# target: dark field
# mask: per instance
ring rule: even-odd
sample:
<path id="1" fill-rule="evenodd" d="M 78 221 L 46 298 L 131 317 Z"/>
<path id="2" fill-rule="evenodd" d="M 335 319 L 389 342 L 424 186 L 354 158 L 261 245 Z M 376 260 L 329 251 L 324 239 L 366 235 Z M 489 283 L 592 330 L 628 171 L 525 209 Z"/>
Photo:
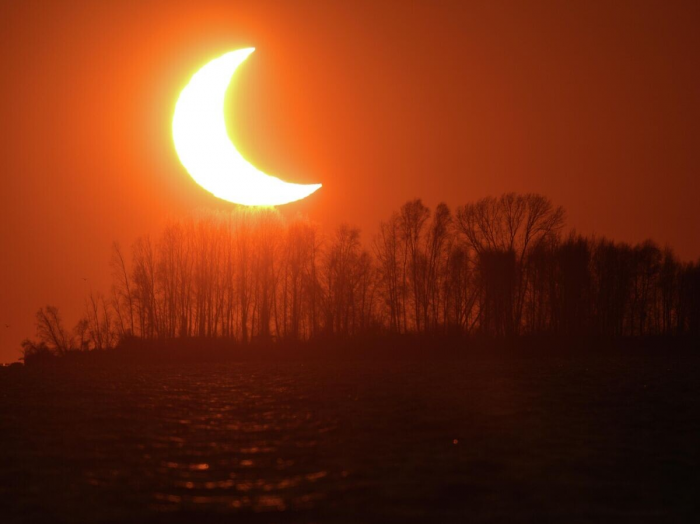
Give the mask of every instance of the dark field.
<path id="1" fill-rule="evenodd" d="M 303 362 L 97 367 L 83 366 L 60 369 L 0 369 L 0 522 L 350 522 L 697 522 L 700 517 L 700 358 L 687 353 L 662 356 L 614 351 L 608 355 L 529 356 L 475 356 L 458 361 L 352 362 Z"/>

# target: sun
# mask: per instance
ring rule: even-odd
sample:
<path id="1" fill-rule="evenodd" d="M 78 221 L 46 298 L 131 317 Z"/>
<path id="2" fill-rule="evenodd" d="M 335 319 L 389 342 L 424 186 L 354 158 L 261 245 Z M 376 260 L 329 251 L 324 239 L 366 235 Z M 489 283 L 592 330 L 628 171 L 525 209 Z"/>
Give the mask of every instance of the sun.
<path id="1" fill-rule="evenodd" d="M 172 124 L 173 139 L 178 157 L 192 178 L 202 187 L 216 196 L 229 202 L 250 206 L 273 206 L 285 204 L 305 198 L 320 188 L 322 184 L 300 184 L 290 183 L 260 171 L 243 157 L 229 138 L 225 122 L 224 105 L 227 90 L 232 77 L 239 65 L 253 52 L 255 48 L 246 48 L 229 52 L 212 60 L 195 73 L 180 95 L 176 104 Z"/>

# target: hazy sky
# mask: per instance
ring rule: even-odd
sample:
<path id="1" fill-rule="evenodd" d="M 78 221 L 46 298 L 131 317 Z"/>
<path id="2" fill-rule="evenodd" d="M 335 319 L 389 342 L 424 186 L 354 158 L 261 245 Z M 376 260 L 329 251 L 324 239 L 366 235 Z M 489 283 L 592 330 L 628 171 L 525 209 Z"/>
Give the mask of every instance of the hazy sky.
<path id="1" fill-rule="evenodd" d="M 229 133 L 246 156 L 261 169 L 295 182 L 323 182 L 324 187 L 306 201 L 283 208 L 286 214 L 304 213 L 328 230 L 341 222 L 357 223 L 370 238 L 378 223 L 409 198 L 422 197 L 431 207 L 443 200 L 452 206 L 507 191 L 543 193 L 568 210 L 568 224 L 583 233 L 595 233 L 634 243 L 647 237 L 672 245 L 683 258 L 700 257 L 700 2 L 474 2 L 327 2 L 91 1 L 4 2 L 0 50 L 2 77 L 0 92 L 2 185 L 0 203 L 0 362 L 18 358 L 20 341 L 34 332 L 34 312 L 44 304 L 58 305 L 71 328 L 81 311 L 89 289 L 109 291 L 109 249 L 114 240 L 128 247 L 139 234 L 156 233 L 167 220 L 226 206 L 197 186 L 178 163 L 169 130 L 176 97 L 191 75 L 210 59 L 235 48 L 253 46 L 258 49 L 240 69 L 229 93 Z"/>

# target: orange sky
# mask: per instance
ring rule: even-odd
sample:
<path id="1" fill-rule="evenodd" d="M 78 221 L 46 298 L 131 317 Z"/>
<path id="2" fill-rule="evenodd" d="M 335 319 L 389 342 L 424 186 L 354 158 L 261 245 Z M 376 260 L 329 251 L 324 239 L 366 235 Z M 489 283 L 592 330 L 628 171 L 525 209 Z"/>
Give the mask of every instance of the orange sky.
<path id="1" fill-rule="evenodd" d="M 286 213 L 304 213 L 328 229 L 343 221 L 359 225 L 369 237 L 378 222 L 409 198 L 420 197 L 431 206 L 442 200 L 453 206 L 487 195 L 511 191 L 544 193 L 568 210 L 569 224 L 580 231 L 635 242 L 647 237 L 672 245 L 684 259 L 700 257 L 700 67 L 700 2 L 656 2 L 498 2 L 328 2 L 92 1 L 13 2 L 3 7 L 0 40 L 2 83 L 0 89 L 2 188 L 0 195 L 0 362 L 16 360 L 21 339 L 33 334 L 33 312 L 46 303 L 60 306 L 72 327 L 89 289 L 109 291 L 109 248 L 115 239 L 127 247 L 138 235 L 158 232 L 164 221 L 223 204 L 198 187 L 178 163 L 169 132 L 176 97 L 191 75 L 208 60 L 236 47 L 255 46 L 258 51 L 241 67 L 230 95 L 230 134 L 245 155 L 261 169 L 295 182 L 323 182 L 324 188 L 305 201 L 284 207 Z"/>

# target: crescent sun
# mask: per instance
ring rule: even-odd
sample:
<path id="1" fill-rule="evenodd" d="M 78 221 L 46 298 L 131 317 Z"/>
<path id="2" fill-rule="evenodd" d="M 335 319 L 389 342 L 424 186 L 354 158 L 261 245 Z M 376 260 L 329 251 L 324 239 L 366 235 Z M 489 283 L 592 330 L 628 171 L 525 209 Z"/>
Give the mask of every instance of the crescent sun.
<path id="1" fill-rule="evenodd" d="M 286 182 L 259 170 L 245 159 L 229 139 L 224 116 L 224 105 L 226 93 L 232 77 L 239 65 L 253 52 L 254 47 L 232 51 L 212 60 L 195 73 L 178 98 L 173 118 L 172 129 L 175 148 L 181 162 L 193 179 L 205 189 L 220 198 L 233 203 L 251 206 L 271 206 L 284 204 L 305 198 L 320 188 L 322 184 L 298 184 Z"/>

